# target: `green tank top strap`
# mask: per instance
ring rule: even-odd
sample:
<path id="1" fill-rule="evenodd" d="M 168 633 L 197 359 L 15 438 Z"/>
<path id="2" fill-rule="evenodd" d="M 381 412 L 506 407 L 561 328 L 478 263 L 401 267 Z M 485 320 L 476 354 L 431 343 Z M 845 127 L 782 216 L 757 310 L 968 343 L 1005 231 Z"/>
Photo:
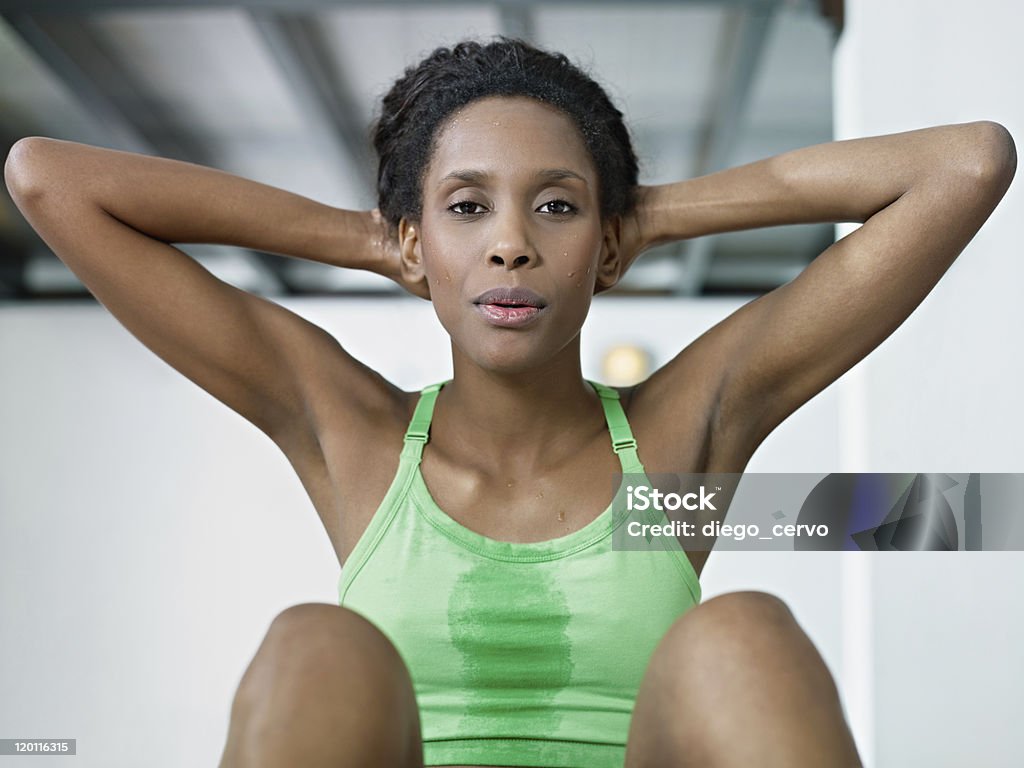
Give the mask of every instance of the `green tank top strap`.
<path id="1" fill-rule="evenodd" d="M 621 405 L 619 393 L 614 389 L 606 385 L 593 381 L 587 380 L 597 392 L 602 402 L 610 434 L 614 452 L 618 455 L 624 474 L 633 473 L 643 473 L 644 469 L 637 453 L 637 444 L 632 432 L 625 413 Z"/>
<path id="2" fill-rule="evenodd" d="M 442 387 L 451 379 L 426 386 L 422 390 L 412 418 L 405 434 L 403 449 L 401 455 L 401 459 L 411 459 L 418 462 L 421 458 L 424 444 L 428 441 L 431 421 L 437 394 Z"/>
<path id="3" fill-rule="evenodd" d="M 619 458 L 623 473 L 643 473 L 644 469 L 637 454 L 637 444 L 621 404 L 619 394 L 616 390 L 606 385 L 587 379 L 588 383 L 595 389 L 601 401 L 610 435 L 613 449 Z M 401 457 L 418 462 L 422 458 L 423 446 L 428 441 L 431 421 L 437 394 L 443 386 L 452 380 L 445 381 L 429 385 L 423 388 L 404 438 L 404 444 Z"/>

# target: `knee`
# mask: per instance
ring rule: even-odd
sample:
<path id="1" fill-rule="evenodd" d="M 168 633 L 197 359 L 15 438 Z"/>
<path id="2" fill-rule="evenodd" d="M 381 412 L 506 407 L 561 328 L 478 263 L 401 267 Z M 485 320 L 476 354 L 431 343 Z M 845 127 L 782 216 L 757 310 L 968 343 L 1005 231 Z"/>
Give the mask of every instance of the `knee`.
<path id="1" fill-rule="evenodd" d="M 694 644 L 700 644 L 703 650 L 710 651 L 725 644 L 732 638 L 740 638 L 748 645 L 759 638 L 801 631 L 791 611 L 784 601 L 771 593 L 750 590 L 727 593 L 712 598 L 698 605 L 679 618 L 670 629 L 665 638 L 668 645 L 682 645 L 685 652 L 694 653 Z"/>
<path id="2" fill-rule="evenodd" d="M 664 671 L 677 675 L 702 678 L 719 677 L 724 670 L 736 671 L 741 668 L 768 670 L 794 665 L 823 672 L 825 667 L 813 643 L 800 626 L 786 603 L 775 595 L 760 591 L 738 591 L 717 596 L 693 608 L 673 624 L 656 650 L 652 661 Z M 832 684 L 831 676 L 826 673 L 820 679 L 827 684 Z"/>
<path id="3" fill-rule="evenodd" d="M 277 615 L 271 623 L 263 644 L 267 653 L 318 665 L 325 663 L 336 664 L 360 656 L 358 667 L 370 663 L 402 663 L 397 651 L 384 633 L 375 625 L 357 612 L 347 608 L 324 603 L 306 603 L 289 607 Z"/>
<path id="4" fill-rule="evenodd" d="M 713 618 L 722 619 L 729 617 L 735 617 L 741 620 L 752 617 L 761 620 L 769 619 L 784 620 L 792 618 L 792 613 L 785 601 L 772 593 L 756 590 L 742 590 L 722 594 L 705 601 L 699 605 L 705 619 Z"/>
<path id="5" fill-rule="evenodd" d="M 356 695 L 372 690 L 372 700 L 381 701 L 407 698 L 412 689 L 408 671 L 397 650 L 383 632 L 361 615 L 349 609 L 324 603 L 307 603 L 288 607 L 274 618 L 258 650 L 238 687 L 236 707 L 249 701 L 264 700 L 271 689 L 277 698 L 285 697 L 291 691 L 306 691 L 315 686 L 329 686 L 341 694 Z"/>

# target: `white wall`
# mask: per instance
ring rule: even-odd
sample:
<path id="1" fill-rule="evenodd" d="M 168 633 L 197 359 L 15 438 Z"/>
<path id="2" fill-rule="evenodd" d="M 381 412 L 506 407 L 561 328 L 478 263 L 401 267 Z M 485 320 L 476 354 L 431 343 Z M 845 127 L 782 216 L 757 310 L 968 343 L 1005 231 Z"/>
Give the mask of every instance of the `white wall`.
<path id="1" fill-rule="evenodd" d="M 78 739 L 78 766 L 135 767 L 141 754 L 153 768 L 214 764 L 222 750 L 232 692 L 274 615 L 290 604 L 310 601 L 335 602 L 338 566 L 319 520 L 287 461 L 259 431 L 157 359 L 98 305 L 0 305 L 0 684 L 0 719 L 5 735 Z M 346 348 L 404 388 L 419 387 L 450 375 L 448 342 L 428 303 L 417 300 L 305 300 L 281 302 L 331 331 Z M 814 553 L 716 553 L 701 579 L 707 597 L 734 588 L 763 588 L 786 597 L 837 674 L 840 668 L 839 570 L 834 555 Z M 659 365 L 743 302 L 737 299 L 691 301 L 598 299 L 584 334 L 584 374 L 600 379 L 600 352 L 613 343 L 643 343 Z M 815 399 L 772 435 L 751 462 L 751 470 L 831 471 L 837 465 L 837 398 L 831 389 Z"/>
<path id="2" fill-rule="evenodd" d="M 1024 665 L 1020 650 L 1024 645 L 1024 556 L 1020 553 L 858 555 L 847 573 L 848 615 L 843 656 L 855 734 L 871 765 L 947 767 L 1024 765 L 1024 744 L 1018 728 L 1024 712 Z M 1024 427 L 1020 394 L 1024 389 L 1024 307 L 1018 298 L 1024 275 L 1019 229 L 1022 195 L 1019 174 L 1000 206 L 925 302 L 894 336 L 840 382 L 843 468 L 848 471 L 1023 472 L 1024 460 L 1019 437 Z M 890 133 L 933 125 L 987 119 L 1003 123 L 1024 148 L 1024 101 L 1019 94 L 1024 52 L 1019 39 L 1024 10 L 1015 0 L 900 0 L 846 0 L 847 23 L 835 60 L 836 139 Z"/>

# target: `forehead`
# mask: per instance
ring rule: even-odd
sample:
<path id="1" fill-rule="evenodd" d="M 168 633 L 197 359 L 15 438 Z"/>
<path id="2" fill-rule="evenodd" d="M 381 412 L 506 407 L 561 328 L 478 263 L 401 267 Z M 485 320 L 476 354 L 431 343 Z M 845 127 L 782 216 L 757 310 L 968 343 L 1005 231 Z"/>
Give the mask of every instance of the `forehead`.
<path id="1" fill-rule="evenodd" d="M 467 168 L 526 173 L 534 169 L 565 167 L 587 178 L 596 178 L 596 170 L 578 129 L 570 117 L 555 107 L 527 97 L 489 97 L 472 103 L 455 112 L 442 126 L 437 137 L 426 177 L 441 178 L 453 170 Z"/>

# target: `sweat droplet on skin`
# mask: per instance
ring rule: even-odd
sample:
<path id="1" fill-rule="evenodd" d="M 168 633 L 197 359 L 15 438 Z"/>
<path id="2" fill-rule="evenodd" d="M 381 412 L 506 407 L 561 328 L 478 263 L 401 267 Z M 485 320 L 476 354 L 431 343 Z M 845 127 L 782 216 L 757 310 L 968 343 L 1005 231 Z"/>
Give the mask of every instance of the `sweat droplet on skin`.
<path id="1" fill-rule="evenodd" d="M 558 513 L 558 519 L 560 522 L 564 522 L 565 518 L 564 510 L 560 510 Z"/>
<path id="2" fill-rule="evenodd" d="M 573 277 L 576 273 L 576 271 L 575 270 L 568 273 L 567 277 Z"/>

